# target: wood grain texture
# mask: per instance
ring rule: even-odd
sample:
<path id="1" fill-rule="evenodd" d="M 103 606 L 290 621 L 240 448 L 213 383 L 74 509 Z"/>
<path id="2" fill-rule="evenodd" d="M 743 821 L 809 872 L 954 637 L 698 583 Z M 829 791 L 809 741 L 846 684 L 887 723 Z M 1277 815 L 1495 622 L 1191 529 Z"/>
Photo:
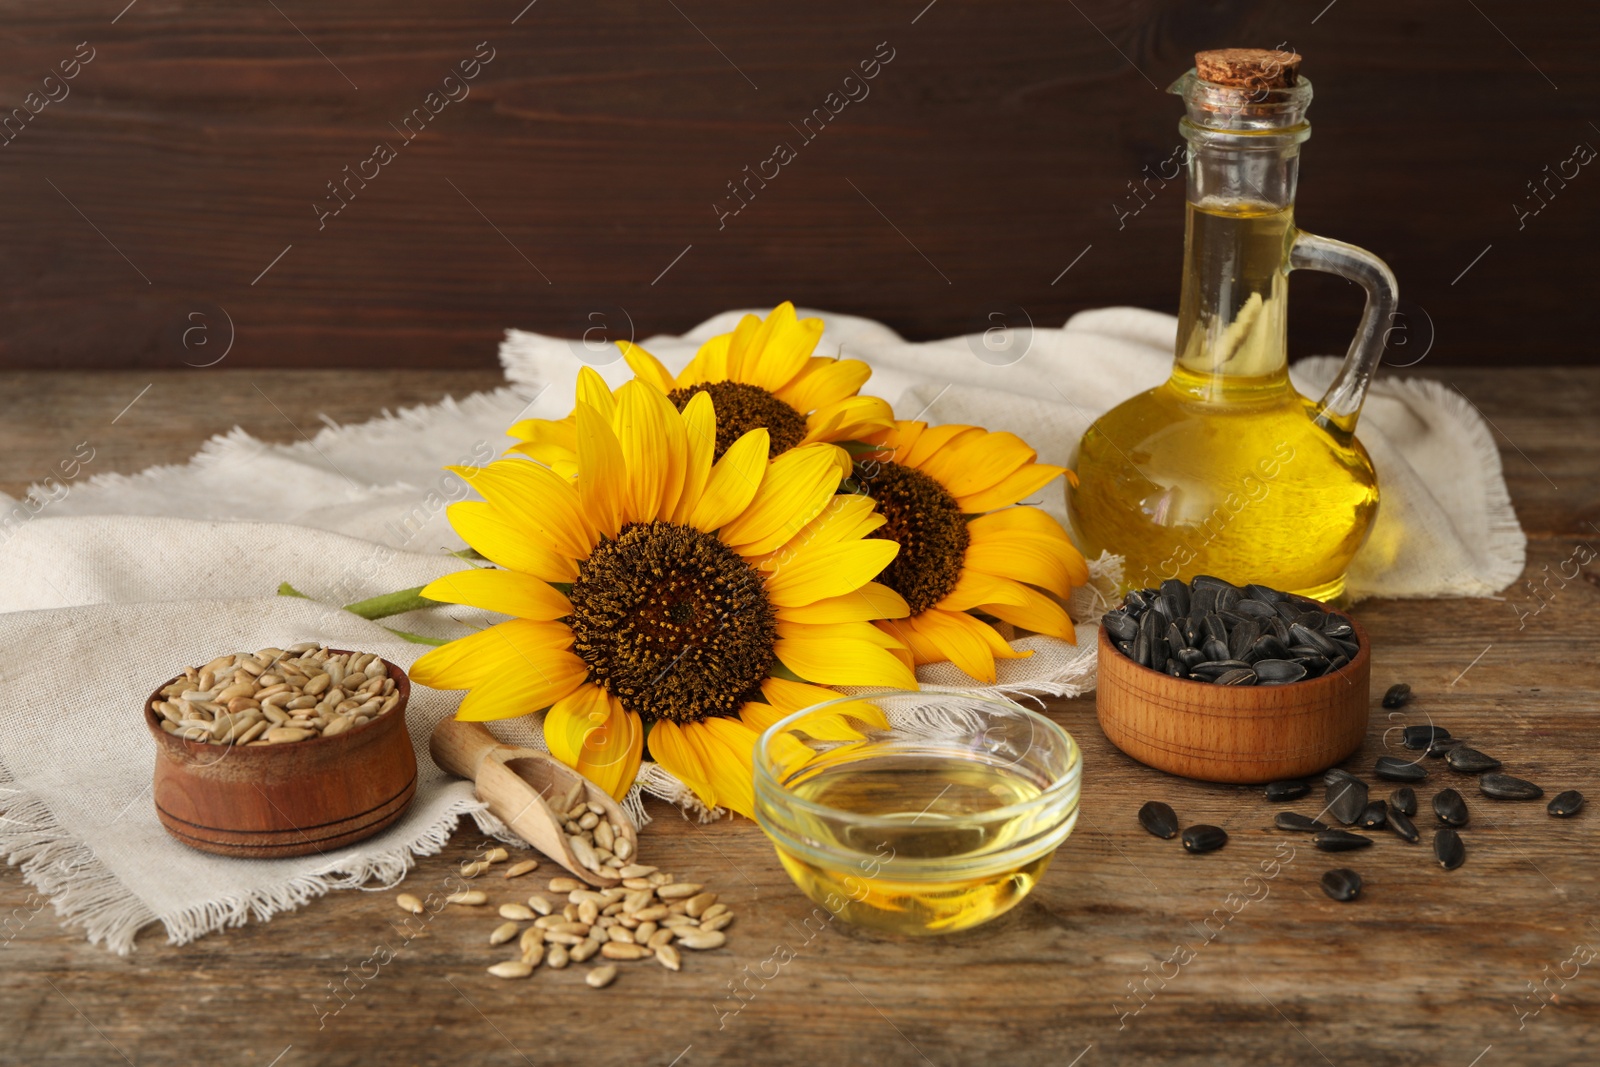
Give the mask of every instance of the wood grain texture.
<path id="1" fill-rule="evenodd" d="M 1106 629 L 1099 630 L 1096 706 L 1098 723 L 1106 738 L 1127 755 L 1157 770 L 1210 782 L 1261 783 L 1304 776 L 1338 763 L 1358 750 L 1369 728 L 1370 650 L 1367 637 L 1357 624 L 1358 655 L 1341 670 L 1291 685 L 1230 687 L 1175 678 L 1143 666 L 1117 651 Z"/>
<path id="2" fill-rule="evenodd" d="M 680 975 L 634 963 L 603 993 L 585 988 L 576 969 L 509 983 L 484 976 L 492 917 L 440 915 L 407 940 L 391 893 L 337 892 L 294 912 L 171 948 L 152 930 L 121 960 L 63 928 L 14 870 L 0 871 L 0 1063 L 21 1065 L 316 1064 L 524 1065 L 529 1063 L 1026 1065 L 1171 1064 L 1198 1067 L 1292 1063 L 1570 1066 L 1600 1059 L 1600 976 L 1581 948 L 1600 944 L 1600 870 L 1593 808 L 1571 821 L 1547 818 L 1541 804 L 1490 803 L 1468 786 L 1467 865 L 1445 873 L 1421 846 L 1386 838 L 1359 855 L 1325 856 L 1277 830 L 1258 788 L 1184 782 L 1138 765 L 1104 741 L 1090 700 L 1050 701 L 1048 712 L 1080 741 L 1086 762 L 1081 822 L 1033 894 L 997 923 L 951 940 L 904 942 L 817 920 L 757 829 L 746 821 L 699 827 L 659 803 L 641 840 L 641 858 L 715 887 L 738 913 L 727 950 L 689 956 Z M 1345 764 L 1367 778 L 1390 726 L 1433 720 L 1505 760 L 1510 773 L 1600 798 L 1594 693 L 1600 689 L 1600 564 L 1567 581 L 1580 545 L 1599 546 L 1600 371 L 1459 372 L 1449 375 L 1495 424 L 1514 501 L 1531 538 L 1527 580 L 1493 601 L 1367 601 L 1353 611 L 1372 639 L 1374 696 L 1403 679 L 1418 696 L 1392 723 L 1377 706 L 1363 750 Z M 109 419 L 150 377 L 0 377 L 0 486 L 24 483 L 88 422 Z M 187 396 L 191 402 L 149 408 L 138 433 L 106 437 L 96 463 L 111 471 L 182 460 L 219 420 L 263 417 L 242 378 L 209 372 L 148 396 Z M 1139 829 L 1134 813 L 1148 799 L 1168 800 L 1186 823 L 1214 822 L 1232 835 L 1223 851 L 1196 857 Z M 462 830 L 442 855 L 421 860 L 404 887 L 421 895 L 441 889 L 480 840 Z M 370 374 L 316 372 L 305 383 L 351 419 Z M 1322 871 L 1354 866 L 1367 881 L 1360 901 L 1336 905 L 1316 888 Z M 413 399 L 461 386 L 460 374 L 398 378 Z M 1436 788 L 1463 780 L 1431 764 L 1423 811 Z M 20 378 L 44 400 L 13 401 Z"/>
<path id="3" fill-rule="evenodd" d="M 1056 326 L 1080 309 L 1125 303 L 1175 311 L 1182 242 L 1182 184 L 1160 179 L 1177 144 L 1178 101 L 1160 91 L 1204 48 L 1243 44 L 1297 48 L 1317 89 L 1297 218 L 1311 230 L 1373 249 L 1394 267 L 1404 299 L 1390 342 L 1398 363 L 1588 362 L 1594 358 L 1586 301 L 1574 299 L 1600 214 L 1600 179 L 1570 161 L 1579 142 L 1600 145 L 1600 73 L 1579 43 L 1600 38 L 1600 8 L 1570 0 L 1540 6 L 1425 0 L 1403 5 L 1086 0 L 1082 3 L 818 0 L 805 6 L 554 0 L 259 5 L 141 0 L 130 8 L 72 0 L 43 6 L 8 3 L 0 117 L 13 112 L 86 42 L 95 57 L 0 146 L 8 208 L 0 249 L 0 367 L 179 367 L 226 356 L 232 366 L 489 367 L 505 327 L 572 335 L 603 322 L 613 336 L 679 332 L 716 311 L 783 300 L 879 318 L 916 340 L 1024 321 Z M 1359 293 L 1336 278 L 1304 276 L 1294 282 L 1293 353 L 1344 352 L 1359 312 Z M 482 43 L 494 57 L 408 141 L 404 123 Z M 844 81 L 882 46 L 891 58 L 870 81 Z M 396 158 L 364 166 L 382 143 Z M 795 158 L 766 165 L 782 143 Z"/>

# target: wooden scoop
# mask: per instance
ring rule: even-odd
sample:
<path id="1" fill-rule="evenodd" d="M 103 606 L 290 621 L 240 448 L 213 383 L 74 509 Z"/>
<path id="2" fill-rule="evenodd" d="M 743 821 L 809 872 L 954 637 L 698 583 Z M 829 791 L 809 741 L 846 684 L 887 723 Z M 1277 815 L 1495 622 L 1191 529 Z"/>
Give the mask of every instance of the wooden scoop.
<path id="1" fill-rule="evenodd" d="M 565 813 L 556 811 L 570 795 L 601 808 L 621 839 L 628 841 L 628 863 L 637 856 L 637 837 L 632 824 L 611 796 L 547 753 L 502 743 L 481 723 L 446 718 L 437 725 L 430 739 L 430 750 L 437 765 L 476 784 L 476 796 L 487 804 L 488 810 L 530 844 L 591 885 L 609 887 L 618 884 L 621 876 L 587 869 L 576 857 L 562 824 Z"/>

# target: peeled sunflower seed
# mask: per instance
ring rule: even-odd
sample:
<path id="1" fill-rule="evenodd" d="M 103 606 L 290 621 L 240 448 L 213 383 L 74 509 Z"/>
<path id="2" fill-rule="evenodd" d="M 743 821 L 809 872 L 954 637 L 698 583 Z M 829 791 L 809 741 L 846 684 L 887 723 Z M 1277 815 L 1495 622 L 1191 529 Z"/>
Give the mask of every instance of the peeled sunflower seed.
<path id="1" fill-rule="evenodd" d="M 596 989 L 604 988 L 613 982 L 618 971 L 614 964 L 604 964 L 591 969 L 585 976 L 585 983 Z"/>
<path id="2" fill-rule="evenodd" d="M 1584 805 L 1584 797 L 1582 793 L 1576 790 L 1567 790 L 1556 795 L 1547 806 L 1547 811 L 1552 817 L 1565 818 L 1576 816 Z"/>
<path id="3" fill-rule="evenodd" d="M 1356 899 L 1362 888 L 1362 880 L 1358 872 L 1345 868 L 1326 871 L 1321 879 L 1321 886 L 1326 895 L 1337 901 L 1346 902 Z"/>
<path id="4" fill-rule="evenodd" d="M 509 903 L 500 905 L 498 912 L 504 919 L 519 921 L 531 921 L 537 918 L 532 909 L 523 904 L 515 903 Z"/>
<path id="5" fill-rule="evenodd" d="M 475 890 L 450 894 L 446 899 L 448 903 L 470 906 L 478 906 L 487 903 L 489 897 L 484 892 Z"/>
<path id="6" fill-rule="evenodd" d="M 513 864 L 503 874 L 504 879 L 511 879 L 531 872 L 537 869 L 539 865 L 537 860 L 529 859 Z"/>
<path id="7" fill-rule="evenodd" d="M 517 936 L 519 927 L 513 922 L 506 922 L 496 927 L 489 936 L 489 944 L 494 945 L 502 944 Z"/>
<path id="8" fill-rule="evenodd" d="M 1478 780 L 1480 791 L 1485 795 L 1495 799 L 1510 800 L 1523 800 L 1538 799 L 1544 795 L 1544 790 L 1536 784 L 1513 776 L 1501 773 L 1488 773 L 1481 776 Z"/>
<path id="9" fill-rule="evenodd" d="M 414 895 L 409 893 L 401 893 L 395 898 L 397 906 L 413 914 L 422 914 L 425 909 L 422 901 Z"/>
<path id="10" fill-rule="evenodd" d="M 505 979 L 525 978 L 531 975 L 534 968 L 532 964 L 519 960 L 504 960 L 487 968 L 488 973 L 497 977 Z"/>
<path id="11" fill-rule="evenodd" d="M 1138 821 L 1149 833 L 1163 839 L 1170 839 L 1177 836 L 1179 832 L 1178 819 L 1173 809 L 1168 805 L 1159 801 L 1148 801 L 1138 811 Z"/>
<path id="12" fill-rule="evenodd" d="M 1418 782 L 1428 777 L 1428 769 L 1419 762 L 1413 762 L 1390 756 L 1380 756 L 1376 761 L 1375 773 L 1379 778 L 1401 782 Z"/>

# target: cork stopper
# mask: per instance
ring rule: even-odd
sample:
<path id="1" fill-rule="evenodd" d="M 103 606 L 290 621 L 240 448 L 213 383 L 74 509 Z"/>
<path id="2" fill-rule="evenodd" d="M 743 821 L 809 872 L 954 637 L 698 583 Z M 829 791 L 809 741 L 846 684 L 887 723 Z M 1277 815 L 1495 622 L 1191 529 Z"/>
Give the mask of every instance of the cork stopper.
<path id="1" fill-rule="evenodd" d="M 1290 88 L 1296 84 L 1302 56 L 1290 51 L 1242 48 L 1227 48 L 1196 53 L 1196 73 L 1202 80 L 1224 86 L 1255 90 Z"/>

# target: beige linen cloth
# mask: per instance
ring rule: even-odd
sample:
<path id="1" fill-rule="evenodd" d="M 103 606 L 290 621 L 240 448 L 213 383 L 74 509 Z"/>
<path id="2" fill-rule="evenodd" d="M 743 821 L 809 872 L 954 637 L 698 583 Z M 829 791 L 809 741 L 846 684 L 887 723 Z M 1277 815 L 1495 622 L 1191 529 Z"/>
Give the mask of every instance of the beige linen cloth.
<path id="1" fill-rule="evenodd" d="M 174 944 L 297 906 L 335 887 L 386 888 L 402 878 L 417 856 L 438 851 L 464 813 L 492 834 L 502 830 L 475 802 L 470 786 L 438 771 L 426 753 L 427 734 L 457 704 L 457 695 L 415 687 L 407 716 L 420 767 L 416 801 L 404 817 L 382 834 L 352 847 L 296 859 L 243 861 L 204 856 L 166 837 L 148 794 L 155 749 L 139 713 L 142 700 L 162 679 L 220 653 L 309 640 L 378 652 L 405 667 L 425 649 L 331 606 L 418 583 L 461 568 L 444 508 L 468 490 L 442 466 L 482 464 L 509 444 L 502 431 L 519 417 L 562 417 L 570 408 L 577 371 L 587 361 L 617 385 L 626 367 L 601 348 L 511 331 L 501 351 L 508 387 L 347 427 L 329 424 L 308 442 L 267 446 L 239 431 L 210 440 L 189 464 L 80 480 L 63 497 L 58 485 L 35 486 L 28 505 L 0 499 L 0 852 L 92 940 L 126 954 L 140 929 L 159 921 Z M 1062 329 L 1037 329 L 997 351 L 975 337 L 913 345 L 868 319 L 828 314 L 820 352 L 866 359 L 876 370 L 867 390 L 892 400 L 899 416 L 1012 430 L 1034 444 L 1046 462 L 1067 463 L 1087 422 L 1122 399 L 1160 382 L 1170 369 L 1174 319 L 1130 308 L 1078 315 Z M 1521 574 L 1524 547 L 1489 430 L 1464 398 L 1430 382 L 1378 381 L 1359 431 L 1378 468 L 1384 496 L 1377 528 L 1349 574 L 1356 597 L 1492 595 Z M 1093 623 L 1081 627 L 1079 646 L 1032 636 L 1033 659 L 1002 662 L 1002 686 L 1016 692 L 1078 694 L 1093 688 Z M 449 637 L 493 621 L 470 609 L 447 607 L 385 620 L 405 630 Z M 681 338 L 647 338 L 641 342 L 675 369 L 708 337 L 732 328 L 740 312 L 716 316 Z M 1332 360 L 1307 360 L 1294 371 L 1302 390 L 1318 394 L 1332 372 Z M 693 810 L 676 781 L 648 764 L 640 784 Z M 544 746 L 533 716 L 495 726 L 505 739 Z M 927 685 L 960 685 L 963 677 L 946 665 L 919 672 Z M 1073 605 L 1077 618 L 1092 619 L 1101 607 L 1091 587 Z M 1092 568 L 1101 581 L 1114 582 L 1118 561 L 1106 557 Z M 314 600 L 274 597 L 280 581 L 290 581 Z M 1060 489 L 1050 489 L 1041 506 L 1064 518 Z M 627 806 L 636 820 L 644 817 L 636 789 Z"/>

